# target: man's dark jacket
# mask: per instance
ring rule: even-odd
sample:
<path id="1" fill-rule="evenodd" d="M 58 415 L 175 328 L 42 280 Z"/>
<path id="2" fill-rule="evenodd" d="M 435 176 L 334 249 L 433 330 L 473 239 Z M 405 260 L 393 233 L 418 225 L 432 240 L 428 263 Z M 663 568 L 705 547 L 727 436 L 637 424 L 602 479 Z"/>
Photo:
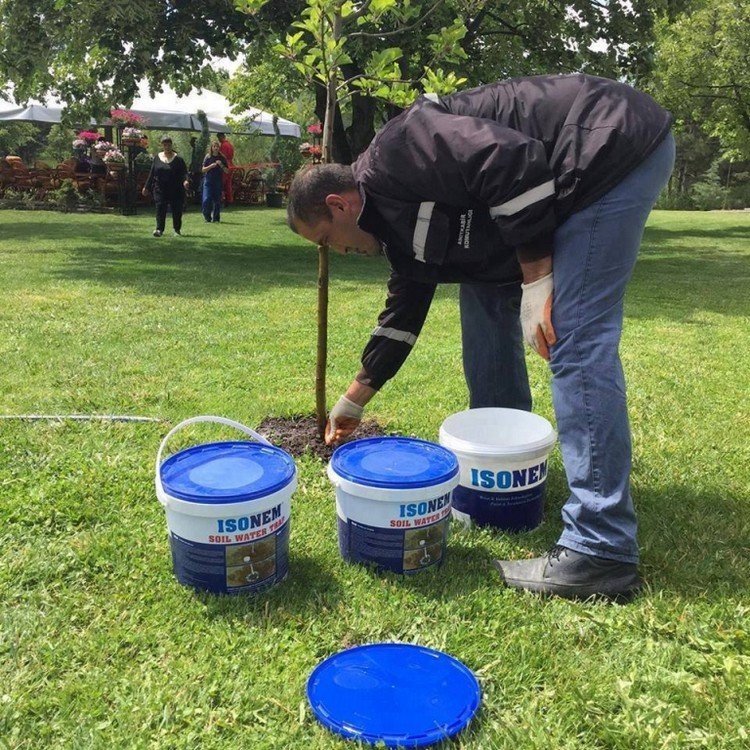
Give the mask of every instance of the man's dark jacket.
<path id="1" fill-rule="evenodd" d="M 572 214 L 602 197 L 654 151 L 670 130 L 672 116 L 648 96 L 622 83 L 580 74 L 528 77 L 492 84 L 445 97 L 425 96 L 384 126 L 351 169 L 365 204 L 357 223 L 382 241 L 392 269 L 386 306 L 364 352 L 358 380 L 377 389 L 398 370 L 411 349 L 424 323 L 437 282 L 518 283 L 520 279 L 518 260 L 531 260 L 552 254 L 554 230 Z"/>

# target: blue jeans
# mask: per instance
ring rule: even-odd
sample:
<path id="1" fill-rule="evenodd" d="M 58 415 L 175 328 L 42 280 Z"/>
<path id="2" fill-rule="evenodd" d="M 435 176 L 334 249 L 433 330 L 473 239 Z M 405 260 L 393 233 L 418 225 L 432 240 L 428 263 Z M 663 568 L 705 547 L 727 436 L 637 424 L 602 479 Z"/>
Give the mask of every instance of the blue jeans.
<path id="1" fill-rule="evenodd" d="M 675 154 L 674 137 L 670 134 L 649 157 L 599 200 L 569 217 L 555 232 L 553 250 L 554 293 L 551 317 L 558 341 L 550 350 L 553 404 L 570 495 L 562 510 L 564 528 L 558 543 L 585 554 L 633 563 L 638 561 L 636 516 L 630 491 L 631 443 L 623 372 L 618 352 L 623 322 L 624 293 L 633 270 L 648 214 L 672 172 Z M 504 344 L 493 343 L 498 331 L 487 328 L 464 337 L 464 360 L 472 363 L 486 354 L 496 359 L 501 373 L 511 373 L 521 366 L 499 358 L 517 357 L 518 332 L 498 319 L 498 327 L 505 330 Z M 479 320 L 474 307 L 461 311 L 464 332 L 471 318 Z M 467 380 L 475 375 L 474 368 L 465 368 Z"/>
<path id="2" fill-rule="evenodd" d="M 202 213 L 206 221 L 220 221 L 220 214 L 222 194 L 222 183 L 213 184 L 210 180 L 204 178 L 202 196 Z"/>
<path id="3" fill-rule="evenodd" d="M 531 396 L 524 355 L 523 339 L 519 316 L 521 293 L 520 284 L 503 285 L 491 284 L 464 284 L 460 286 L 460 307 L 464 372 L 469 392 L 471 408 L 492 407 L 514 408 L 526 411 L 531 411 Z"/>

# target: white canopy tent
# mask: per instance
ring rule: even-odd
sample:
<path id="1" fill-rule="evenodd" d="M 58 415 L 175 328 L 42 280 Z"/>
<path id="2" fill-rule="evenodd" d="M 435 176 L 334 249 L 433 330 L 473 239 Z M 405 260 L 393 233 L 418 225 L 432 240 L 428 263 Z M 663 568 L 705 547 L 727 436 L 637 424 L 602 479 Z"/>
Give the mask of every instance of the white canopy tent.
<path id="1" fill-rule="evenodd" d="M 199 92 L 196 88 L 184 96 L 179 96 L 169 87 L 165 85 L 151 97 L 146 81 L 139 83 L 139 93 L 128 109 L 147 118 L 149 128 L 165 130 L 185 130 L 200 131 L 201 127 L 196 114 L 199 110 L 204 111 L 208 119 L 209 129 L 213 132 L 223 132 L 239 134 L 258 133 L 274 136 L 273 115 L 260 109 L 250 108 L 234 115 L 230 102 L 220 94 L 204 89 Z M 23 105 L 19 105 L 0 97 L 0 120 L 23 121 L 54 124 L 61 122 L 62 113 L 65 105 L 53 97 L 49 97 L 42 102 L 32 100 Z M 278 118 L 279 133 L 283 136 L 301 137 L 300 126 L 286 119 Z M 107 122 L 98 123 L 92 119 L 90 125 L 103 125 Z M 232 125 L 227 121 L 230 116 L 236 125 Z"/>
<path id="2" fill-rule="evenodd" d="M 63 109 L 65 105 L 52 97 L 48 98 L 44 101 L 30 100 L 24 105 L 19 105 L 0 96 L 0 120 L 7 121 L 21 121 L 52 124 L 60 123 Z M 95 125 L 94 119 L 89 124 Z"/>
<path id="3" fill-rule="evenodd" d="M 179 96 L 169 87 L 165 85 L 151 97 L 147 84 L 144 80 L 139 86 L 139 92 L 129 109 L 147 118 L 150 127 L 168 130 L 200 130 L 200 124 L 195 114 L 200 109 L 207 115 L 210 130 L 214 132 L 259 133 L 266 135 L 274 135 L 273 114 L 252 107 L 237 114 L 232 114 L 232 106 L 228 100 L 220 94 L 204 89 L 200 92 L 195 88 L 185 96 Z M 279 117 L 278 124 L 280 135 L 285 136 L 301 137 L 300 125 Z M 238 124 L 234 127 L 227 122 L 230 117 Z"/>

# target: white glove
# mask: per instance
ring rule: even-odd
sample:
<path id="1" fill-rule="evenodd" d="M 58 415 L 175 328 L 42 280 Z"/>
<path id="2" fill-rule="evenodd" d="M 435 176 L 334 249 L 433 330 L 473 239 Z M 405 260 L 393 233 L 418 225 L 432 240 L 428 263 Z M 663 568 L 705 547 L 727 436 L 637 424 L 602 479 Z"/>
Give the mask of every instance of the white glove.
<path id="1" fill-rule="evenodd" d="M 545 359 L 549 361 L 549 347 L 557 341 L 551 318 L 553 295 L 553 272 L 550 273 L 528 284 L 521 284 L 522 294 L 520 316 L 521 324 L 525 341 Z"/>
<path id="2" fill-rule="evenodd" d="M 348 399 L 345 395 L 341 397 L 330 411 L 325 433 L 325 440 L 328 445 L 338 443 L 347 438 L 355 431 L 358 426 L 365 408 Z"/>

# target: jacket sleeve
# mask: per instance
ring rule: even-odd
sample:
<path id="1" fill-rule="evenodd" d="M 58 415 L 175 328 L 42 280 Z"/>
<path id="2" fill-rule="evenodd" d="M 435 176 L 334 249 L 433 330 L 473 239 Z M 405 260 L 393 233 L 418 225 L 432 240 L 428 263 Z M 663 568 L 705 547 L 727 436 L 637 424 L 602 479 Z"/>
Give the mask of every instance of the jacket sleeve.
<path id="1" fill-rule="evenodd" d="M 374 330 L 362 356 L 362 368 L 356 377 L 359 382 L 378 390 L 397 373 L 411 351 L 422 328 L 431 304 L 436 285 L 409 280 L 393 271 L 388 282 L 388 290 L 385 308 L 378 318 L 378 324 Z"/>
<path id="2" fill-rule="evenodd" d="M 379 151 L 387 163 L 382 165 L 418 198 L 458 206 L 487 205 L 506 245 L 516 248 L 521 260 L 551 254 L 553 233 L 556 226 L 554 209 L 555 183 L 543 143 L 487 118 L 451 114 L 438 103 L 420 100 L 410 112 L 396 138 L 402 140 L 402 148 L 392 148 L 396 142 Z M 410 155 L 405 164 L 404 154 Z"/>

